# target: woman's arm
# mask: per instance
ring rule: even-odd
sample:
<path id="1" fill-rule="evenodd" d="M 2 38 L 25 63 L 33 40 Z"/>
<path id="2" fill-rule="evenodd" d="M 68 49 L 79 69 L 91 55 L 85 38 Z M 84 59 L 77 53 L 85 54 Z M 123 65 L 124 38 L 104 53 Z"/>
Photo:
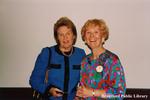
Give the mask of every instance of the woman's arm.
<path id="1" fill-rule="evenodd" d="M 47 68 L 49 53 L 49 49 L 47 48 L 43 48 L 41 52 L 37 58 L 35 65 L 35 66 L 30 77 L 30 80 L 29 80 L 31 87 L 41 93 L 44 93 L 46 90 L 47 86 L 44 81 L 45 81 L 46 68 Z"/>
<path id="2" fill-rule="evenodd" d="M 79 88 L 78 86 L 77 92 L 77 96 L 85 98 L 90 97 L 103 97 L 103 99 L 106 93 L 106 91 L 105 90 L 95 89 L 91 88 L 87 86 L 80 86 Z"/>
<path id="3" fill-rule="evenodd" d="M 117 98 L 115 97 L 120 98 L 123 96 L 121 95 L 125 95 L 126 89 L 126 84 L 125 80 L 124 71 L 119 59 L 117 56 L 114 56 L 114 58 L 112 58 L 112 63 L 109 70 L 109 74 L 107 76 L 106 82 L 104 83 L 106 83 L 104 87 L 103 87 L 106 92 L 106 97 L 113 98 Z"/>

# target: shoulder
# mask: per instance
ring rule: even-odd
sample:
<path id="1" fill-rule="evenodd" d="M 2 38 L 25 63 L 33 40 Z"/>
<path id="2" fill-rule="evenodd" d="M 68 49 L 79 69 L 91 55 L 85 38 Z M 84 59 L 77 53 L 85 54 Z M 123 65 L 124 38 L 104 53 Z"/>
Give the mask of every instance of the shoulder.
<path id="1" fill-rule="evenodd" d="M 77 47 L 74 46 L 74 49 L 78 51 L 84 51 L 84 49 Z"/>
<path id="2" fill-rule="evenodd" d="M 83 57 L 82 62 L 88 62 L 89 61 L 92 54 L 90 53 L 91 54 L 87 54 L 87 55 Z"/>
<path id="3" fill-rule="evenodd" d="M 108 56 L 108 58 L 113 59 L 119 59 L 119 57 L 114 53 L 112 51 L 106 50 L 106 56 Z"/>
<path id="4" fill-rule="evenodd" d="M 84 50 L 84 49 L 77 47 L 73 47 L 75 52 L 78 54 L 82 54 L 84 57 L 86 54 Z"/>
<path id="5" fill-rule="evenodd" d="M 42 48 L 42 50 L 40 51 L 46 52 L 50 52 L 56 49 L 57 47 L 57 45 L 55 45 L 51 46 Z"/>
<path id="6" fill-rule="evenodd" d="M 57 45 L 53 45 L 53 46 L 44 47 L 44 49 L 52 49 L 57 47 Z"/>
<path id="7" fill-rule="evenodd" d="M 113 64 L 121 64 L 120 61 L 119 57 L 117 57 L 119 56 L 114 53 L 108 50 L 106 52 L 106 56 L 107 55 L 109 60 L 107 61 L 109 61 Z"/>
<path id="8" fill-rule="evenodd" d="M 50 51 L 51 49 L 55 48 L 55 44 L 54 46 L 44 47 L 42 48 L 40 54 L 47 55 Z"/>

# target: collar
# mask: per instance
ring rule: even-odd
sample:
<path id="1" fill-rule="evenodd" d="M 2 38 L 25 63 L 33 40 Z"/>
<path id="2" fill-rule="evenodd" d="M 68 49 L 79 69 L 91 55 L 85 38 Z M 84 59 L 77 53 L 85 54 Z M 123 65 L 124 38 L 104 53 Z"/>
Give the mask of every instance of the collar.
<path id="1" fill-rule="evenodd" d="M 59 46 L 60 45 L 55 45 L 54 47 L 56 52 L 61 55 L 64 56 L 66 55 L 62 55 L 64 54 L 60 51 Z M 72 55 L 74 53 L 75 49 L 74 45 L 73 48 Z"/>

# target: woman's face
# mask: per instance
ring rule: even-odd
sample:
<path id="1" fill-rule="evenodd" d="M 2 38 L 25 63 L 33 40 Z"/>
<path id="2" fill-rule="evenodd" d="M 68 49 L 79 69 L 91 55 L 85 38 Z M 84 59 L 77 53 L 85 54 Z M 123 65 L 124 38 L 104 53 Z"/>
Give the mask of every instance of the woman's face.
<path id="1" fill-rule="evenodd" d="M 87 44 L 91 49 L 95 49 L 102 46 L 102 34 L 100 30 L 99 26 L 91 25 L 87 27 L 85 34 L 85 41 Z"/>
<path id="2" fill-rule="evenodd" d="M 74 39 L 75 39 L 75 36 L 74 36 L 72 31 L 71 28 L 66 27 L 68 26 L 62 26 L 60 27 L 59 27 L 57 31 L 58 35 L 59 45 L 60 43 L 59 47 L 60 45 L 60 48 L 68 49 L 72 47 Z"/>

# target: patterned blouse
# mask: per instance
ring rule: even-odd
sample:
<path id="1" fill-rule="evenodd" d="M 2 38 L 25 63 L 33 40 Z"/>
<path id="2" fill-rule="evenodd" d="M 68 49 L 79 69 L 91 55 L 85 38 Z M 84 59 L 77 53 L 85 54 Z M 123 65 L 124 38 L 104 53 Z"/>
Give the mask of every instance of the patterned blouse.
<path id="1" fill-rule="evenodd" d="M 124 74 L 123 68 L 118 57 L 118 56 L 107 50 L 105 50 L 105 52 L 99 55 L 99 58 L 93 60 L 92 57 L 92 53 L 86 56 L 83 60 L 81 64 L 81 69 L 80 82 L 81 86 L 83 84 L 85 84 L 90 87 L 96 89 L 102 89 L 106 91 L 106 96 L 108 99 L 115 100 L 121 99 L 122 100 L 123 95 L 124 95 L 126 90 L 126 86 Z M 100 97 L 89 97 L 85 100 L 102 100 L 102 98 Z"/>

